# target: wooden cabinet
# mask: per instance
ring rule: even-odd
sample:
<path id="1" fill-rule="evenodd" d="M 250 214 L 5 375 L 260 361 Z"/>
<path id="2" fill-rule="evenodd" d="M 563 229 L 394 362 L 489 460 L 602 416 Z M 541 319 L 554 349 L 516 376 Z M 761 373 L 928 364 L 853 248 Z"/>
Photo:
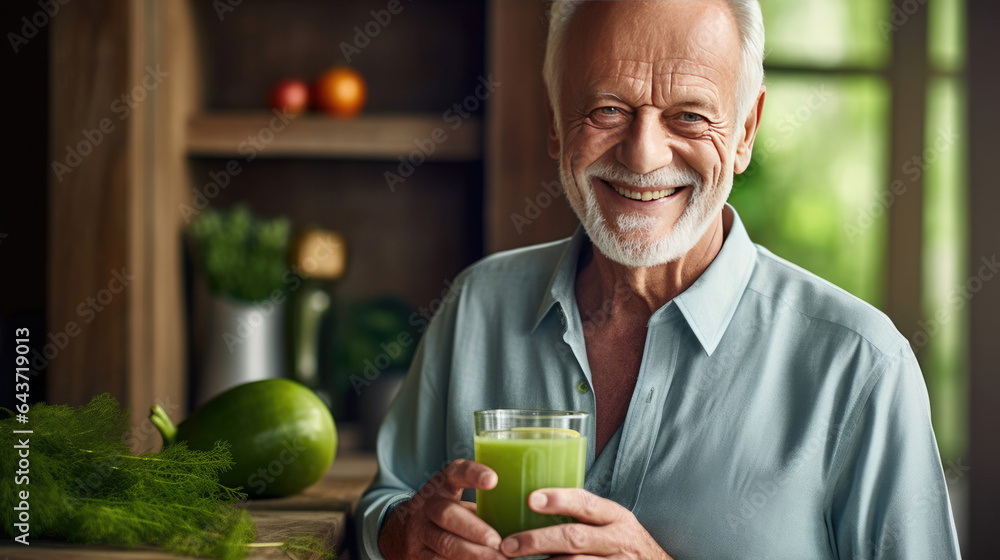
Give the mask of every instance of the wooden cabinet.
<path id="1" fill-rule="evenodd" d="M 298 225 L 320 225 L 342 232 L 348 240 L 350 268 L 339 289 L 347 298 L 395 293 L 419 308 L 438 296 L 455 273 L 487 253 L 567 236 L 576 222 L 565 202 L 546 193 L 543 185 L 557 179 L 556 167 L 545 151 L 546 123 L 541 76 L 546 22 L 542 0 L 439 0 L 435 2 L 222 0 L 214 2 L 113 0 L 101 3 L 67 4 L 53 23 L 52 90 L 52 159 L 64 161 L 68 149 L 80 146 L 90 153 L 71 171 L 51 180 L 49 311 L 50 332 L 74 322 L 80 331 L 48 364 L 50 402 L 80 404 L 106 390 L 131 407 L 138 426 L 153 401 L 186 402 L 187 366 L 181 232 L 192 211 L 207 203 L 220 209 L 242 201 L 264 216 L 287 215 Z M 355 120 L 335 120 L 314 112 L 275 124 L 266 106 L 268 88 L 282 78 L 296 76 L 310 80 L 332 64 L 349 62 L 367 78 L 370 94 L 365 112 Z M 114 272 L 123 270 L 135 278 L 85 324 L 77 306 L 104 290 Z M 105 123 L 114 128 L 88 148 L 87 132 Z M 531 214 L 528 225 L 515 219 L 541 200 L 541 215 Z"/>

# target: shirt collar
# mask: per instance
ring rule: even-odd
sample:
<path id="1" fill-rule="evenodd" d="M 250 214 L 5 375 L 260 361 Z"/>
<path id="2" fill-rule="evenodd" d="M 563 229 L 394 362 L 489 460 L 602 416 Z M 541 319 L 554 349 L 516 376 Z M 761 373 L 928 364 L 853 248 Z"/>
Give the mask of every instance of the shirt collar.
<path id="1" fill-rule="evenodd" d="M 736 210 L 727 203 L 723 213 L 731 213 L 732 223 L 728 234 L 719 253 L 702 275 L 686 290 L 672 300 L 680 311 L 707 354 L 711 355 L 717 347 L 728 327 L 749 281 L 755 264 L 756 250 Z M 668 304 L 653 314 L 654 321 L 663 313 Z"/>
<path id="2" fill-rule="evenodd" d="M 713 353 L 727 329 L 749 280 L 754 267 L 756 250 L 736 210 L 727 203 L 723 212 L 732 215 L 732 225 L 719 253 L 702 275 L 686 290 L 654 313 L 650 322 L 663 318 L 672 304 L 676 305 L 707 354 Z M 582 226 L 578 226 L 561 256 L 545 292 L 532 330 L 534 331 L 557 303 L 561 306 L 560 312 L 565 315 L 568 310 L 575 309 L 575 282 L 580 253 L 589 240 Z"/>
<path id="3" fill-rule="evenodd" d="M 590 243 L 582 224 L 578 226 L 571 237 L 558 262 L 555 270 L 546 289 L 533 326 L 532 331 L 536 330 L 541 322 L 557 303 L 561 306 L 560 312 L 565 317 L 568 311 L 575 308 L 575 282 L 580 254 L 585 246 Z"/>

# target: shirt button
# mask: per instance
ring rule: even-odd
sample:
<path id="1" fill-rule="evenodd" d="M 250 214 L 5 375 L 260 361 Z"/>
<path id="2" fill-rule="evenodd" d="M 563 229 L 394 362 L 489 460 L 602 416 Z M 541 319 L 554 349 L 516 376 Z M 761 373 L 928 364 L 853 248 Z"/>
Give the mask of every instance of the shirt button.
<path id="1" fill-rule="evenodd" d="M 589 384 L 585 381 L 583 381 L 578 384 L 577 389 L 581 394 L 586 394 L 589 390 Z"/>

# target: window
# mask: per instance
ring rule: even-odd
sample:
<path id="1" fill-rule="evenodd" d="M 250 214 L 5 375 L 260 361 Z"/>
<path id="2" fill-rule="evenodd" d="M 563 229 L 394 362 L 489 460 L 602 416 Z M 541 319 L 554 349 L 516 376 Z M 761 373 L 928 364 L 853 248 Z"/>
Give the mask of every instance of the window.
<path id="1" fill-rule="evenodd" d="M 912 304 L 912 315 L 892 316 L 901 332 L 910 339 L 921 361 L 928 386 L 939 447 L 944 461 L 960 460 L 965 450 L 967 426 L 967 313 L 960 295 L 965 288 L 966 220 L 964 55 L 963 0 L 902 3 L 895 9 L 889 0 L 761 0 L 767 34 L 766 79 L 767 101 L 750 168 L 736 179 L 730 201 L 738 209 L 754 241 L 885 310 L 890 292 L 907 280 L 891 276 L 887 258 L 894 252 L 919 247 L 921 294 Z M 926 18 L 927 35 L 900 48 L 923 49 L 915 55 L 926 57 L 926 101 L 923 113 L 905 116 L 923 122 L 925 150 L 900 158 L 899 147 L 905 143 L 893 121 L 894 66 L 893 54 L 895 34 L 913 18 Z M 922 196 L 921 239 L 889 239 L 890 220 L 899 219 L 892 206 L 905 196 Z M 891 170 L 894 154 L 899 165 Z"/>

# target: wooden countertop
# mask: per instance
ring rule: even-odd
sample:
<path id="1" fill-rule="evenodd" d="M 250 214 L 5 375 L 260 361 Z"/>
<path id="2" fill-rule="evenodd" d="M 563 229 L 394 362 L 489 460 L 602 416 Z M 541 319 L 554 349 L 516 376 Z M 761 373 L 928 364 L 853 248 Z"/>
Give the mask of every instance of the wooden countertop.
<path id="1" fill-rule="evenodd" d="M 258 534 L 257 543 L 275 543 L 279 534 L 290 536 L 318 535 L 338 551 L 338 560 L 349 560 L 357 557 L 354 546 L 352 514 L 362 493 L 374 477 L 376 466 L 375 456 L 354 454 L 337 457 L 330 469 L 320 481 L 300 494 L 286 498 L 248 501 L 245 505 L 251 513 L 257 526 Z M 7 541 L 0 546 L 0 557 L 4 560 L 176 560 L 189 557 L 176 556 L 152 547 L 126 549 L 87 545 L 80 545 L 32 539 L 29 547 Z M 252 547 L 248 560 L 289 559 L 279 546 Z"/>

